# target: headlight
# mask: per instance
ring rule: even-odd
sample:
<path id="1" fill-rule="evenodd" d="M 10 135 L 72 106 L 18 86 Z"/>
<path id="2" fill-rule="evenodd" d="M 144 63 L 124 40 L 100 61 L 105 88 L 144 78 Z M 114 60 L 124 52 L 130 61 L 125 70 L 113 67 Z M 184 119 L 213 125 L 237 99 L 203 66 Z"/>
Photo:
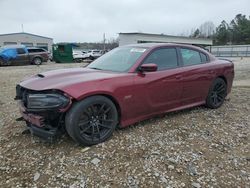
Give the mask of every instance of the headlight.
<path id="1" fill-rule="evenodd" d="M 69 103 L 69 98 L 68 98 L 65 96 L 58 94 L 29 94 L 27 98 L 27 108 L 32 109 L 46 109 L 61 108 L 66 107 Z"/>

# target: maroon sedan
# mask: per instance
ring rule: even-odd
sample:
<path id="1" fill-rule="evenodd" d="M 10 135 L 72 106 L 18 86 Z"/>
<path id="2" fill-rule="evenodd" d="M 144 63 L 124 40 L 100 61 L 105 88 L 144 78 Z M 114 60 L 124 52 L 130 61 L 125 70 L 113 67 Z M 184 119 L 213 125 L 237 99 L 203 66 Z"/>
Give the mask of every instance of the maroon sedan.
<path id="1" fill-rule="evenodd" d="M 117 126 L 121 127 L 125 127 L 139 121 L 150 118 L 154 115 L 187 108 L 200 105 L 205 105 L 210 108 L 217 108 L 222 105 L 227 94 L 231 91 L 232 83 L 234 76 L 234 66 L 230 61 L 220 60 L 216 58 L 203 49 L 189 45 L 173 44 L 155 44 L 149 43 L 119 47 L 102 56 L 85 68 L 78 68 L 55 70 L 35 75 L 21 82 L 16 88 L 17 90 L 16 99 L 20 101 L 20 111 L 23 117 L 18 120 L 25 120 L 29 129 L 33 134 L 50 140 L 63 133 L 65 129 L 72 138 L 77 142 L 83 145 L 93 145 L 107 140 L 112 134 Z"/>

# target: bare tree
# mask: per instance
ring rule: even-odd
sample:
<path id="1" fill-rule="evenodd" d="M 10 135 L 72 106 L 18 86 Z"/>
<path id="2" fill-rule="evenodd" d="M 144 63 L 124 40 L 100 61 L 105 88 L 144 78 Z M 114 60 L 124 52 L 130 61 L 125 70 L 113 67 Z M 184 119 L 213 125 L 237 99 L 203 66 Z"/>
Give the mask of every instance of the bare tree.
<path id="1" fill-rule="evenodd" d="M 201 25 L 199 28 L 200 33 L 200 37 L 204 37 L 208 38 L 212 36 L 213 35 L 215 31 L 215 27 L 214 23 L 210 21 L 207 21 L 202 24 Z"/>

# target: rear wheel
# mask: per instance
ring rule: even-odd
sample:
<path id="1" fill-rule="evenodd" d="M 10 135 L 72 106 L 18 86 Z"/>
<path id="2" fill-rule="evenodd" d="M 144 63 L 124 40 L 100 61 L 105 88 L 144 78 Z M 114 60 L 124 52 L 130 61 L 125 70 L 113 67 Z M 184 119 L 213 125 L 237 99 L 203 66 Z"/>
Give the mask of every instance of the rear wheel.
<path id="1" fill-rule="evenodd" d="M 67 114 L 65 123 L 67 132 L 75 141 L 82 145 L 92 145 L 100 143 L 106 140 L 111 137 L 113 133 L 118 122 L 118 115 L 116 107 L 113 102 L 109 99 L 103 96 L 92 96 L 81 101 L 75 104 L 74 105 Z"/>
<path id="2" fill-rule="evenodd" d="M 41 65 L 42 63 L 42 59 L 38 57 L 37 57 L 33 59 L 33 63 L 36 65 Z"/>
<path id="3" fill-rule="evenodd" d="M 227 94 L 227 86 L 225 81 L 221 78 L 217 78 L 213 83 L 210 89 L 207 97 L 206 102 L 207 107 L 215 109 L 215 108 L 219 108 L 223 103 Z"/>

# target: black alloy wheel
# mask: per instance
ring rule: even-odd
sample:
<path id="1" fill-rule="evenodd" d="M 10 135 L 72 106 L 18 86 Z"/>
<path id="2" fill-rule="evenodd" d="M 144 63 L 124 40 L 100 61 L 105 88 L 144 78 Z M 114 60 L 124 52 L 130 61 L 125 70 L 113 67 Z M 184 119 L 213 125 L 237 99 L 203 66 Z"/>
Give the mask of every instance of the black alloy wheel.
<path id="1" fill-rule="evenodd" d="M 209 91 L 208 97 L 207 98 L 206 103 L 209 108 L 214 108 L 212 109 L 218 108 L 222 105 L 224 101 L 227 94 L 227 86 L 225 81 L 221 78 L 217 78 L 213 83 Z"/>
<path id="2" fill-rule="evenodd" d="M 103 96 L 92 96 L 81 101 L 75 104 L 67 114 L 66 117 L 66 129 L 69 135 L 77 142 L 82 145 L 92 145 L 100 143 L 106 140 L 111 137 L 113 133 L 118 122 L 118 115 L 116 107 L 113 102 L 109 99 Z"/>

